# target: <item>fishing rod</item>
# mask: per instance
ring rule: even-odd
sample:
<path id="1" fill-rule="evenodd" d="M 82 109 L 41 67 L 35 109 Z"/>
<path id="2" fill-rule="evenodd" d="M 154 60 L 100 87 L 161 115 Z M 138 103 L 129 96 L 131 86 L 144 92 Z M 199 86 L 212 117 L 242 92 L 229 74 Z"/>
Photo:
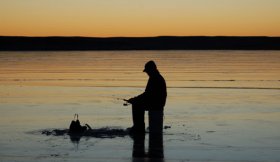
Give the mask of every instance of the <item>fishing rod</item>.
<path id="1" fill-rule="evenodd" d="M 125 103 L 123 103 L 123 106 L 128 106 L 132 104 L 130 103 L 129 103 L 127 99 L 119 98 L 116 99 L 119 100 L 125 101 Z"/>

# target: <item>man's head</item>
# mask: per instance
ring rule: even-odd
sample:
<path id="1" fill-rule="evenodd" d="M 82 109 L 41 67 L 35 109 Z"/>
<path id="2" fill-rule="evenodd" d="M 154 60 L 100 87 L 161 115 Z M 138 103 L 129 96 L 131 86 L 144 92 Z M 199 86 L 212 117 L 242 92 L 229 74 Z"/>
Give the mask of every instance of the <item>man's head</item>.
<path id="1" fill-rule="evenodd" d="M 145 64 L 145 68 L 144 68 L 143 72 L 145 72 L 149 75 L 155 72 L 157 72 L 157 67 L 154 61 L 150 60 L 152 61 L 150 61 Z"/>

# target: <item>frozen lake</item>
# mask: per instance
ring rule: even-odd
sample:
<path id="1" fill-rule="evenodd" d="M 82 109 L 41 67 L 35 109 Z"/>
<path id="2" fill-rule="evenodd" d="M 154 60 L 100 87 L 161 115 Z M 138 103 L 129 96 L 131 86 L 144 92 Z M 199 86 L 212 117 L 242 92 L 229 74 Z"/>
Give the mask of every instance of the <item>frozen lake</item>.
<path id="1" fill-rule="evenodd" d="M 124 107 L 118 98 L 130 98 L 144 91 L 148 77 L 143 71 L 144 65 L 148 60 L 154 60 L 157 64 L 159 70 L 166 80 L 168 88 L 168 97 L 165 112 L 164 125 L 172 127 L 164 131 L 164 161 L 180 161 L 184 160 L 197 161 L 278 161 L 280 157 L 280 51 L 102 51 L 88 51 L 54 52 L 0 52 L 0 126 L 0 161 L 133 161 L 132 150 L 133 141 L 130 137 L 108 139 L 88 138 L 82 138 L 78 146 L 72 143 L 68 136 L 59 137 L 40 135 L 32 132 L 44 129 L 55 128 L 68 128 L 74 114 L 78 112 L 82 123 L 87 123 L 94 128 L 109 127 L 118 127 L 124 129 L 131 126 L 131 112 L 130 107 Z"/>

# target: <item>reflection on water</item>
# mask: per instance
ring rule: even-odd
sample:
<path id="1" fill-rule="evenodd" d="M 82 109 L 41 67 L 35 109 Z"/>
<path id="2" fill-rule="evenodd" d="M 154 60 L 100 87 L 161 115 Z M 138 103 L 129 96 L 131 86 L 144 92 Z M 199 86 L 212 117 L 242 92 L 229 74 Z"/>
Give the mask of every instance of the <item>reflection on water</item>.
<path id="1" fill-rule="evenodd" d="M 133 141 L 133 148 L 132 152 L 133 162 L 137 161 L 140 159 L 144 160 L 145 159 L 152 161 L 164 161 L 164 153 L 163 136 L 162 131 L 161 133 L 155 134 L 149 133 L 149 141 L 148 152 L 145 151 L 145 135 L 135 135 L 132 137 Z"/>
<path id="2" fill-rule="evenodd" d="M 168 91 L 168 98 L 165 113 L 164 124 L 172 127 L 164 131 L 162 153 L 163 152 L 165 159 L 171 159 L 201 161 L 209 160 L 218 161 L 274 161 L 280 159 L 279 147 L 280 101 L 280 51 L 128 51 L 80 52 L 74 51 L 72 52 L 0 52 L 0 112 L 1 116 L 0 121 L 0 146 L 0 157 L 8 157 L 13 160 L 13 155 L 24 156 L 40 156 L 35 158 L 45 157 L 48 153 L 52 155 L 59 153 L 69 159 L 74 157 L 107 158 L 109 151 L 112 158 L 131 158 L 133 143 L 130 145 L 128 137 L 123 137 L 98 141 L 94 137 L 87 140 L 80 139 L 79 151 L 75 154 L 71 151 L 72 145 L 67 145 L 70 139 L 66 137 L 57 138 L 51 137 L 32 136 L 24 132 L 51 128 L 58 129 L 66 129 L 73 115 L 77 113 L 83 116 L 83 124 L 87 123 L 94 129 L 104 127 L 118 126 L 124 129 L 131 126 L 131 107 L 123 107 L 122 102 L 117 98 L 129 98 L 142 92 L 146 84 L 148 77 L 142 72 L 144 63 L 151 59 L 156 61 L 161 72 L 167 81 Z M 134 144 L 143 143 L 141 139 Z"/>
<path id="3" fill-rule="evenodd" d="M 108 51 L 102 52 L 98 51 L 80 52 L 75 51 L 73 52 L 0 52 L 0 84 L 33 85 L 48 85 L 71 86 L 81 86 L 130 87 L 134 86 L 141 87 L 145 86 L 147 77 L 142 71 L 144 63 L 150 60 L 155 60 L 165 78 L 168 82 L 168 87 L 215 87 L 276 88 L 280 88 L 280 77 L 279 73 L 280 65 L 280 51 Z"/>

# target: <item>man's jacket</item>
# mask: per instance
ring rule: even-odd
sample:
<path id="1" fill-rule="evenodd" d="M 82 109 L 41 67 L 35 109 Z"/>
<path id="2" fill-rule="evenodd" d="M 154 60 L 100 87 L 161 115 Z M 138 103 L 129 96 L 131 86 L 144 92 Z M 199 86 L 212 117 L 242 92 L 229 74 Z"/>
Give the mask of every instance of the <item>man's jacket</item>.
<path id="1" fill-rule="evenodd" d="M 166 102 L 167 92 L 166 87 L 166 83 L 163 77 L 162 77 L 158 71 L 151 76 L 150 76 L 146 87 L 145 92 L 138 96 L 134 98 L 133 99 L 132 103 L 135 104 L 139 104 L 144 106 L 145 110 L 163 110 L 164 107 Z"/>

